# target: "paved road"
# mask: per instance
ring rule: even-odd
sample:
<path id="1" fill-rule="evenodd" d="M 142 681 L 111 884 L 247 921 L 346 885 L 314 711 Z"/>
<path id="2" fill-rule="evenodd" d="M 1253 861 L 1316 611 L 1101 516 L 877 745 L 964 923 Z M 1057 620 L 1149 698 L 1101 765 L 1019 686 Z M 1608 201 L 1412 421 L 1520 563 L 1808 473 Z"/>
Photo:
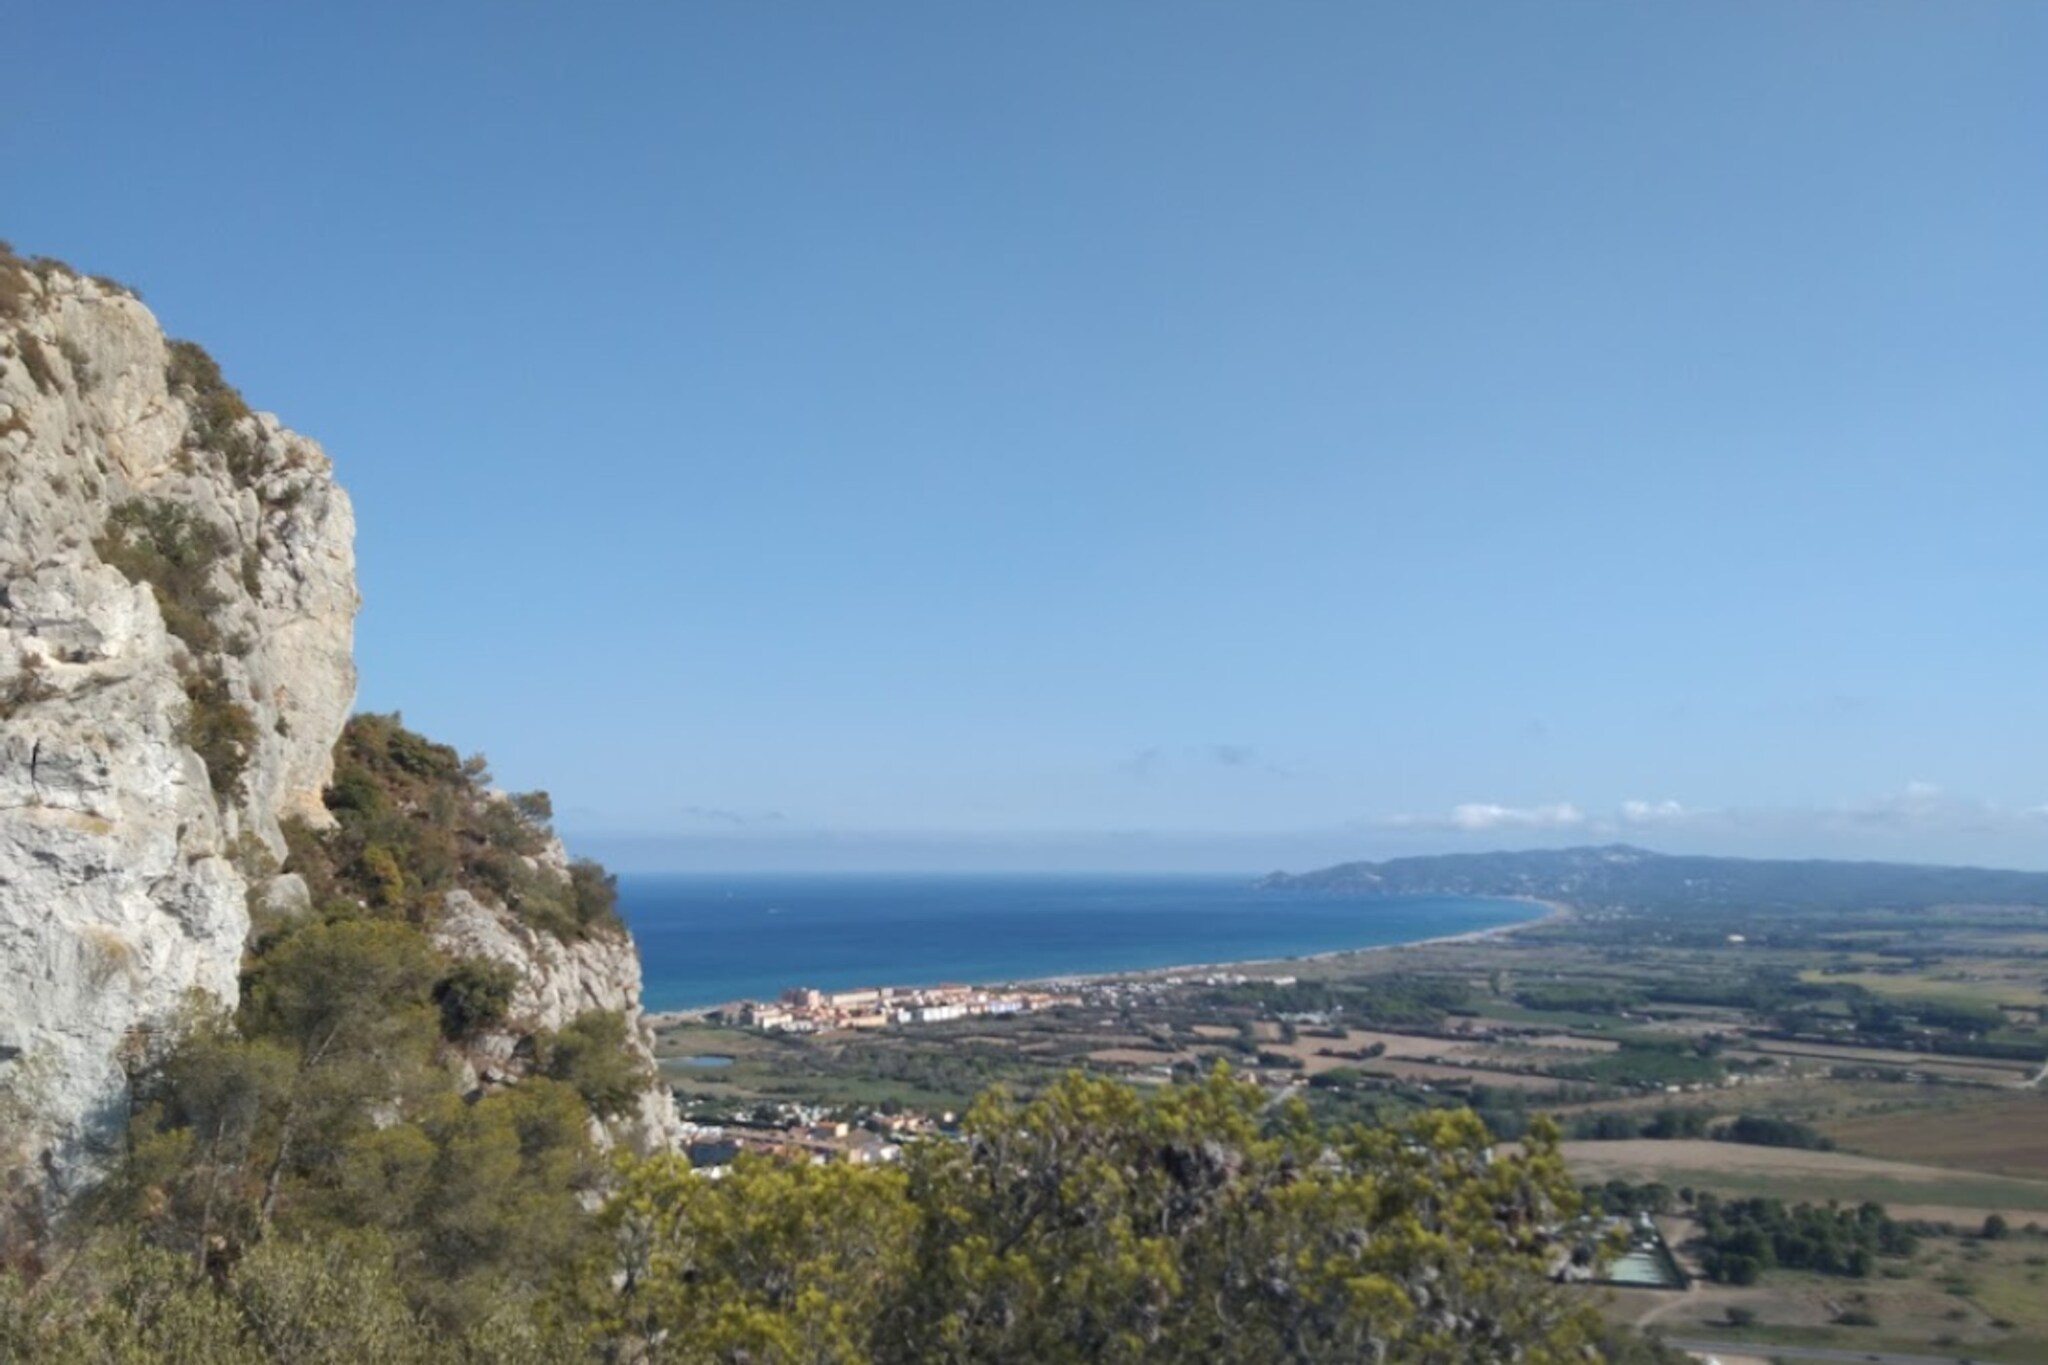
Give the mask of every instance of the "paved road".
<path id="1" fill-rule="evenodd" d="M 1933 1356 L 1863 1351 L 1805 1346 L 1780 1346 L 1757 1342 L 1720 1342 L 1664 1337 L 1663 1344 L 1696 1353 L 1838 1363 L 1844 1365 L 1956 1365 L 1970 1358 L 1963 1356 Z"/>

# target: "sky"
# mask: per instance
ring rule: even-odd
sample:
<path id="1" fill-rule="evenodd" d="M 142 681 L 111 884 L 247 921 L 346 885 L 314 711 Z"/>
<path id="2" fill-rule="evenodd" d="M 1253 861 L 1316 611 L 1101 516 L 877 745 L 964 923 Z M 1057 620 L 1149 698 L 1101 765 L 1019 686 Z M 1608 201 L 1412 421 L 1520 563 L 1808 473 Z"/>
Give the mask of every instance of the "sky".
<path id="1" fill-rule="evenodd" d="M 78 3 L 17 8 L 0 130 L 0 236 L 136 285 L 172 334 L 203 341 L 252 402 L 324 443 L 358 509 L 360 703 L 489 759 L 507 788 L 547 788 L 571 844 L 628 869 L 1262 870 L 1421 852 L 1624 840 L 1670 851 L 2048 864 L 2048 5 L 2017 3 L 906 4 Z"/>

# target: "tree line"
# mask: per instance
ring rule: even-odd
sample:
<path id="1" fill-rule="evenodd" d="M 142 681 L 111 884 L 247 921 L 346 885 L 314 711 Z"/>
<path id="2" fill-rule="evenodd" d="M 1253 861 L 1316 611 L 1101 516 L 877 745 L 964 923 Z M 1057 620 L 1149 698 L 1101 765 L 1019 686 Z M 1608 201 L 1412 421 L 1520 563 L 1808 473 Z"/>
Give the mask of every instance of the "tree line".
<path id="1" fill-rule="evenodd" d="M 34 1361 L 381 1362 L 583 1361 L 691 1365 L 1160 1362 L 1583 1362 L 1603 1334 L 1590 1305 L 1546 1281 L 1554 1229 L 1574 1205 L 1552 1127 L 1537 1125 L 1517 1157 L 1494 1159 L 1484 1127 L 1466 1111 L 1426 1113 L 1399 1127 L 1323 1131 L 1297 1105 L 1271 1112 L 1266 1092 L 1223 1071 L 1148 1098 L 1120 1083 L 1070 1075 L 1028 1104 L 991 1091 L 966 1116 L 960 1141 L 916 1144 L 900 1169 L 745 1160 L 714 1181 L 673 1155 L 594 1162 L 571 1089 L 532 1080 L 470 1105 L 434 1105 L 420 1122 L 300 1133 L 302 1144 L 351 1148 L 333 1180 L 264 1206 L 266 1160 L 237 1182 L 220 1178 L 256 1147 L 221 1118 L 234 1104 L 231 1085 L 166 1148 L 131 1164 L 33 1275 L 0 1275 L 0 1358 Z M 212 1037 L 186 1059 L 188 1092 L 224 1043 Z M 601 1191 L 599 1212 L 581 1213 L 576 1195 Z"/>

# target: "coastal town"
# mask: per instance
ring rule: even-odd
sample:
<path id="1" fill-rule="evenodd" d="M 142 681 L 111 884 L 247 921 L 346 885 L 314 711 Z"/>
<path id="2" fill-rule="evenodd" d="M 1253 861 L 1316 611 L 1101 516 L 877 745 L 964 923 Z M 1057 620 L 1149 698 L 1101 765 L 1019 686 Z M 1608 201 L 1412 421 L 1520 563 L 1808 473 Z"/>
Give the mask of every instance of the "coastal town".
<path id="1" fill-rule="evenodd" d="M 784 991 L 777 1002 L 739 1001 L 709 1012 L 706 1017 L 715 1022 L 775 1032 L 803 1033 L 884 1028 L 891 1025 L 945 1023 L 973 1017 L 1016 1015 L 1074 1002 L 1072 996 L 1037 990 L 1012 990 L 961 985 L 942 985 L 927 987 L 879 986 L 829 992 L 803 986 Z"/>
<path id="2" fill-rule="evenodd" d="M 965 1019 L 1022 1015 L 1062 1006 L 1085 1005 L 1120 1007 L 1188 986 L 1219 988 L 1244 985 L 1255 979 L 1238 972 L 1211 972 L 1197 975 L 1138 973 L 1052 980 L 1030 986 L 941 984 L 932 986 L 873 986 L 829 992 L 809 987 L 788 988 L 774 1002 L 739 1000 L 700 1012 L 682 1011 L 654 1016 L 657 1022 L 697 1016 L 712 1024 L 782 1033 L 810 1034 L 880 1029 L 892 1026 L 949 1023 Z M 1273 987 L 1293 987 L 1296 976 L 1259 977 Z"/>

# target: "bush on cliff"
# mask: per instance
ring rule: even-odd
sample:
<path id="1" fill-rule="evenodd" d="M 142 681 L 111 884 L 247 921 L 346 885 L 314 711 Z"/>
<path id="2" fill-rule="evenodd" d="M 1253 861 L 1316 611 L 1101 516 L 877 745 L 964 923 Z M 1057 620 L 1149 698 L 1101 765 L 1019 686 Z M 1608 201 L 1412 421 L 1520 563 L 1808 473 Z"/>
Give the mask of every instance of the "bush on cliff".
<path id="1" fill-rule="evenodd" d="M 51 1361 L 88 1346 L 98 1359 L 642 1362 L 646 1365 L 1068 1365 L 1158 1362 L 1259 1365 L 1282 1361 L 1558 1365 L 1596 1360 L 1603 1334 L 1590 1302 L 1546 1282 L 1550 1227 L 1572 1199 L 1551 1126 L 1537 1124 L 1519 1156 L 1490 1157 L 1484 1128 L 1468 1113 L 1429 1113 L 1399 1128 L 1320 1130 L 1297 1104 L 1273 1112 L 1263 1091 L 1221 1073 L 1149 1097 L 1121 1084 L 1071 1076 L 1028 1105 L 991 1092 L 966 1117 L 960 1141 L 917 1144 L 899 1169 L 742 1159 L 726 1180 L 707 1180 L 675 1156 L 623 1163 L 595 1216 L 574 1203 L 592 1170 L 577 1142 L 581 1109 L 566 1087 L 535 1080 L 471 1105 L 427 1102 L 400 1120 L 353 1129 L 337 1143 L 332 1175 L 297 1189 L 250 1238 L 168 1236 L 147 1200 L 85 1242 L 66 1270 L 32 1286 L 0 1276 L 0 1357 Z M 292 1036 L 319 1038 L 335 1005 L 298 1013 Z M 277 1075 L 293 1070 L 293 1043 L 273 1039 Z M 253 1153 L 267 1156 L 275 1125 L 255 1122 Z M 205 1129 L 191 1147 L 242 1150 Z"/>
<path id="2" fill-rule="evenodd" d="M 613 882 L 596 863 L 573 862 L 566 874 L 542 860 L 550 847 L 549 804 L 543 792 L 507 796 L 489 789 L 487 769 L 480 758 L 465 760 L 454 750 L 407 729 L 398 714 L 353 716 L 336 747 L 334 776 L 323 798 L 336 826 L 323 832 L 301 825 L 286 830 L 293 851 L 288 867 L 306 877 L 317 902 L 345 901 L 418 924 L 431 923 L 448 891 L 461 887 L 497 900 L 532 927 L 569 941 L 621 930 Z"/>
<path id="3" fill-rule="evenodd" d="M 228 550 L 227 534 L 183 504 L 163 499 L 135 498 L 114 507 L 93 546 L 101 558 L 133 582 L 149 585 L 167 629 L 187 646 L 191 656 L 180 665 L 188 708 L 180 723 L 179 739 L 203 758 L 217 800 L 238 805 L 244 795 L 243 780 L 257 740 L 253 712 L 235 697 L 220 664 L 223 649 L 247 647 L 224 638 L 213 617 L 226 600 L 214 584 L 216 570 Z"/>
<path id="4" fill-rule="evenodd" d="M 239 486 L 249 485 L 260 471 L 260 446 L 241 424 L 253 414 L 239 391 L 226 381 L 217 362 L 203 347 L 191 341 L 171 340 L 167 347 L 166 383 L 172 394 L 184 399 L 188 410 L 187 447 L 220 453 L 232 480 Z"/>
<path id="5" fill-rule="evenodd" d="M 248 707 L 236 701 L 217 660 L 208 660 L 204 664 L 187 667 L 182 676 L 189 706 L 178 729 L 179 741 L 196 752 L 206 764 L 210 785 L 218 801 L 239 805 L 245 794 L 244 779 L 257 739 L 256 720 Z"/>
<path id="6" fill-rule="evenodd" d="M 101 559 L 132 581 L 149 585 L 168 629 L 200 656 L 219 654 L 224 644 L 211 616 L 225 601 L 213 583 L 214 571 L 229 548 L 226 533 L 184 505 L 167 499 L 133 498 L 114 506 L 94 546 Z"/>
<path id="7" fill-rule="evenodd" d="M 537 1049 L 544 1073 L 571 1086 L 596 1115 L 609 1119 L 625 1113 L 653 1081 L 627 1048 L 627 1020 L 616 1011 L 594 1010 L 580 1014 L 556 1033 L 539 1037 Z"/>
<path id="8" fill-rule="evenodd" d="M 434 987 L 433 998 L 440 1011 L 443 1037 L 463 1042 L 504 1021 L 516 989 L 518 974 L 511 966 L 500 962 L 466 958 L 456 963 Z"/>
<path id="9" fill-rule="evenodd" d="M 594 1230 L 582 1206 L 602 1174 L 590 1140 L 590 1109 L 572 1086 L 541 1077 L 467 1099 L 456 1092 L 443 1038 L 449 981 L 464 976 L 413 926 L 390 919 L 340 916 L 286 922 L 258 940 L 245 970 L 242 1007 L 231 1017 L 197 1005 L 136 1076 L 127 1147 L 113 1175 L 83 1203 L 73 1231 L 89 1247 L 129 1245 L 170 1252 L 181 1266 L 231 1281 L 242 1258 L 275 1243 L 369 1236 L 385 1264 L 405 1279 L 404 1320 L 468 1331 L 509 1304 L 530 1306 Z M 472 976 L 467 998 L 494 996 L 498 977 L 487 969 Z"/>

